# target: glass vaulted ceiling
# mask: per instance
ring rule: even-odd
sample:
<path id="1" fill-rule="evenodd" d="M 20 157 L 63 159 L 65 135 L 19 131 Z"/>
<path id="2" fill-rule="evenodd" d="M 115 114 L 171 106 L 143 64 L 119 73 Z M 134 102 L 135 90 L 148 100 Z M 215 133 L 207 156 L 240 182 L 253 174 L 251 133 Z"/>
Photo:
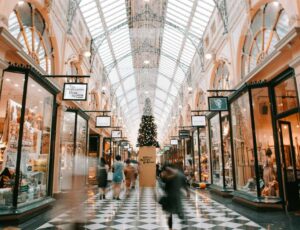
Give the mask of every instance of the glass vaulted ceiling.
<path id="1" fill-rule="evenodd" d="M 180 87 L 189 71 L 189 67 L 198 47 L 215 6 L 213 0 L 80 0 L 80 9 L 102 60 L 120 106 L 124 112 L 126 124 L 130 129 L 132 138 L 136 138 L 139 123 L 145 97 L 146 90 L 152 100 L 154 113 L 158 127 L 159 133 L 163 131 L 178 93 Z M 158 60 L 156 65 L 139 65 L 140 60 Z M 140 69 L 152 69 L 144 74 L 144 78 L 151 78 L 151 81 L 138 78 L 145 72 Z M 142 36 L 136 40 L 136 34 L 147 33 L 149 30 L 149 36 Z M 156 23 L 139 23 L 138 20 L 152 20 Z M 161 8 L 161 12 L 156 11 Z M 146 17 L 141 17 L 143 13 Z M 159 5 L 164 7 L 156 7 Z"/>

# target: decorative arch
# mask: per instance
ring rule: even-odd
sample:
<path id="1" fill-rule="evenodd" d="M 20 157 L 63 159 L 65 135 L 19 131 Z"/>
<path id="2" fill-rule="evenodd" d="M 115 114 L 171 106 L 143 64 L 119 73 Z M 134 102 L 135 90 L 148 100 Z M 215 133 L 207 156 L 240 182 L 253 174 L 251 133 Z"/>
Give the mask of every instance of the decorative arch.
<path id="1" fill-rule="evenodd" d="M 223 60 L 219 60 L 216 64 L 212 72 L 210 86 L 211 89 L 230 89 L 231 86 L 232 88 L 232 78 L 229 69 L 228 64 Z"/>
<path id="2" fill-rule="evenodd" d="M 248 74 L 258 65 L 270 54 L 275 50 L 275 45 L 288 33 L 290 29 L 288 16 L 281 4 L 278 2 L 272 1 L 274 2 L 269 2 L 259 7 L 252 18 L 251 22 L 243 42 L 241 50 L 241 77 L 244 78 Z"/>
<path id="3" fill-rule="evenodd" d="M 23 47 L 23 49 L 34 61 L 38 65 L 46 72 L 50 74 L 54 73 L 54 62 L 53 47 L 49 32 L 48 26 L 43 16 L 37 8 L 31 3 L 23 2 L 16 5 L 14 9 L 13 13 L 10 14 L 8 24 L 8 29 L 13 36 L 18 40 Z"/>

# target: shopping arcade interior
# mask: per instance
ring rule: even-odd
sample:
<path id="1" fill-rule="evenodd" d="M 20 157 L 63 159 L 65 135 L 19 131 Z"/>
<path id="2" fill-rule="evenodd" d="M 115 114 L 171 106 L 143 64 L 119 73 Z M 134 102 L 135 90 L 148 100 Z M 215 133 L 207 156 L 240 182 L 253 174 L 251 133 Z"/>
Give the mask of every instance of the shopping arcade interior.
<path id="1" fill-rule="evenodd" d="M 101 14 L 108 21 L 107 28 L 100 28 L 100 35 L 105 29 L 110 37 L 111 41 L 99 38 L 94 45 L 99 48 L 100 56 L 109 73 L 108 78 L 101 79 L 100 95 L 104 87 L 112 87 L 115 91 L 115 100 L 101 102 L 102 109 L 108 109 L 114 106 L 125 108 L 113 119 L 118 121 L 121 116 L 123 122 L 118 122 L 130 128 L 133 133 L 125 135 L 135 142 L 141 108 L 145 97 L 153 98 L 153 111 L 160 128 L 159 135 L 164 134 L 162 138 L 162 147 L 169 144 L 169 137 L 177 134 L 179 126 L 190 125 L 188 110 L 197 109 L 198 103 L 204 110 L 207 106 L 207 97 L 201 94 L 201 100 L 187 109 L 185 98 L 191 97 L 198 88 L 192 86 L 192 79 L 181 74 L 188 73 L 187 68 L 194 57 L 193 35 L 189 34 L 183 35 L 182 31 L 174 27 L 175 20 L 174 15 L 177 2 L 169 2 L 169 11 L 163 16 L 164 6 L 163 1 L 158 5 L 131 3 L 132 14 L 130 27 L 148 29 L 150 24 L 155 28 L 161 28 L 161 23 L 166 22 L 166 27 L 163 35 L 147 37 L 142 37 L 137 36 L 134 29 L 129 32 L 124 11 L 130 6 L 119 5 L 119 1 L 111 5 L 104 1 L 99 7 L 104 11 L 94 12 L 98 7 L 93 7 L 96 1 L 82 2 L 79 7 L 86 24 L 90 29 L 90 34 L 97 39 L 99 28 L 91 29 L 98 18 L 97 14 Z M 234 194 L 240 191 L 245 192 L 242 196 L 255 202 L 266 200 L 261 198 L 268 197 L 268 202 L 273 199 L 281 202 L 286 199 L 284 189 L 290 186 L 295 190 L 295 183 L 284 185 L 283 180 L 297 181 L 298 155 L 297 139 L 298 113 L 298 100 L 296 72 L 291 74 L 291 80 L 283 84 L 281 97 L 285 100 L 277 103 L 275 98 L 279 95 L 270 96 L 270 90 L 266 88 L 256 88 L 244 93 L 230 104 L 231 114 L 227 116 L 226 112 L 222 112 L 221 117 L 212 114 L 208 116 L 209 127 L 200 133 L 201 149 L 197 143 L 197 133 L 193 133 L 193 141 L 188 144 L 190 151 L 184 149 L 184 154 L 181 158 L 181 164 L 193 149 L 194 165 L 196 182 L 202 181 L 217 185 L 216 189 L 228 190 Z M 48 174 L 57 162 L 52 166 L 46 164 L 51 162 L 51 157 L 46 160 L 41 156 L 34 157 L 23 164 L 32 163 L 33 171 L 45 173 L 44 179 L 38 178 L 29 183 L 32 188 L 40 188 L 30 196 L 25 184 L 23 194 L 19 199 L 15 194 L 14 203 L 18 199 L 22 203 L 28 200 L 38 199 L 52 193 L 50 183 L 59 191 L 64 189 L 59 187 L 71 187 L 66 183 L 60 184 L 64 177 L 72 174 L 72 170 L 79 171 L 71 166 L 67 171 L 67 152 L 77 155 L 80 160 L 80 154 L 87 155 L 87 134 L 94 125 L 88 124 L 78 125 L 78 131 L 75 126 L 78 122 L 72 121 L 71 126 L 73 133 L 78 132 L 77 138 L 83 137 L 81 143 L 73 142 L 74 136 L 67 135 L 71 139 L 72 145 L 62 136 L 61 144 L 56 144 L 56 148 L 60 147 L 60 164 L 60 169 L 56 172 L 57 182 L 50 182 L 52 175 Z M 273 12 L 280 21 L 272 22 L 275 17 L 270 17 L 270 27 L 276 27 L 277 35 L 265 33 L 261 36 L 269 39 L 268 48 L 264 52 L 271 54 L 274 49 L 276 41 L 288 36 L 287 17 L 276 2 L 268 4 L 261 4 L 256 9 L 257 16 L 253 15 L 253 24 L 272 14 L 267 12 Z M 232 71 L 226 70 L 230 64 L 224 59 L 216 64 L 213 76 L 221 76 L 216 81 L 201 90 L 204 92 L 208 89 L 238 89 L 233 82 Z M 49 114 L 54 114 L 54 96 L 46 95 L 43 109 L 39 101 L 25 102 L 38 112 L 39 116 L 30 111 L 29 120 L 43 120 L 44 128 L 51 132 L 52 120 L 39 115 L 48 113 L 44 110 L 49 109 Z M 40 60 L 39 64 L 44 71 L 50 73 L 53 63 L 48 59 L 51 42 L 47 38 L 47 33 L 43 33 L 45 53 L 41 51 L 40 55 L 46 57 L 44 61 Z M 26 42 L 31 42 L 30 37 L 24 38 L 18 34 L 18 28 L 14 25 L 18 21 L 13 12 L 9 22 L 11 34 L 28 49 Z M 105 151 L 108 155 L 122 150 L 117 142 L 106 141 L 107 145 L 102 147 L 99 152 Z M 245 58 L 241 75 L 246 75 L 258 64 Z M 191 2 L 183 6 L 187 12 L 201 12 L 203 6 Z M 258 58 L 258 50 L 247 51 L 254 39 L 249 35 L 243 48 L 246 53 L 254 52 L 258 60 L 264 60 L 263 55 Z M 46 131 L 41 134 L 34 134 L 46 145 L 42 147 L 42 155 L 48 151 L 46 146 L 55 140 L 46 140 Z M 79 74 L 85 71 L 74 64 L 68 63 L 66 70 L 73 74 Z M 121 26 L 116 28 L 110 16 L 114 7 L 119 8 L 120 17 L 116 17 L 116 23 Z M 176 50 L 174 45 L 173 50 L 168 44 L 178 36 L 179 57 L 174 53 L 167 53 Z M 280 134 L 274 134 L 274 130 L 279 129 L 282 125 L 282 130 L 292 130 L 282 136 L 291 135 L 290 139 L 280 138 Z M 75 118 L 68 118 L 67 111 L 60 111 L 63 115 L 61 128 L 64 129 L 66 123 Z M 22 88 L 22 79 L 14 76 L 10 86 Z M 197 37 L 194 42 L 199 42 L 199 31 L 194 30 L 193 25 L 197 26 L 196 19 L 190 19 L 190 31 L 196 31 Z M 21 91 L 7 91 L 20 93 L 19 98 L 14 94 L 10 98 L 22 105 L 23 94 Z M 278 78 L 288 68 L 282 63 L 282 69 L 268 78 Z M 5 117 L 6 111 L 7 99 L 1 98 L 1 103 L 4 107 L 0 110 Z M 271 173 L 269 179 L 263 169 L 266 160 L 272 165 L 265 169 Z M 11 106 L 14 118 L 18 120 L 18 106 Z M 10 72 L 6 70 L 2 81 L 7 85 Z M 224 22 L 219 20 L 220 33 L 225 32 Z M 97 95 L 90 94 L 90 107 L 96 100 Z M 208 6 L 208 12 L 217 14 L 216 8 Z M 256 80 L 264 79 L 264 76 L 259 76 L 248 81 L 250 83 Z M 287 170 L 278 170 L 285 160 Z M 176 120 L 174 128 L 165 121 Z M 269 147 L 271 152 L 269 161 L 266 154 Z M 292 123 L 283 123 L 277 124 L 278 120 L 284 120 Z M 242 133 L 239 129 L 246 125 L 246 132 Z M 37 84 L 28 80 L 27 87 Z M 39 122 L 34 122 L 33 126 L 38 130 Z M 158 46 L 161 51 L 161 57 L 157 54 Z M 284 117 L 284 112 L 291 112 L 289 116 Z M 156 41 L 163 37 L 162 45 Z M 96 58 L 92 56 L 91 61 L 97 63 Z M 26 109 L 24 109 L 24 123 L 26 120 Z M 291 43 L 297 50 L 297 42 Z M 250 142 L 242 143 L 242 137 Z M 132 43 L 138 47 L 128 48 Z M 147 77 L 134 77 L 136 72 L 141 76 Z M 173 71 L 174 79 L 168 78 L 171 74 Z M 250 106 L 250 97 L 255 106 Z M 281 152 L 288 154 L 283 159 Z M 268 183 L 272 183 L 272 188 L 267 188 Z M 165 17 L 165 21 L 159 21 L 160 17 Z M 124 44 L 119 42 L 119 38 L 123 38 Z M 26 98 L 37 98 L 34 94 Z M 201 60 L 195 65 L 201 67 Z M 29 90 L 29 94 L 39 92 Z M 201 171 L 201 181 L 199 177 L 199 167 Z M 255 127 L 255 133 L 251 133 L 252 128 Z M 206 23 L 209 23 L 209 17 L 206 17 Z M 129 67 L 129 63 L 133 63 L 133 68 Z M 109 132 L 102 136 L 109 137 Z M 214 60 L 216 54 L 211 52 Z M 206 65 L 211 64 L 208 58 Z M 20 165 L 24 161 L 21 156 Z M 158 78 L 150 77 L 157 74 Z M 4 90 L 1 95 L 7 95 Z M 185 117 L 180 122 L 180 116 Z M 153 11 L 157 11 L 155 18 Z M 155 79 L 155 83 L 148 80 Z M 272 108 L 276 103 L 276 110 Z M 200 168 L 198 150 L 200 154 Z M 20 11 L 18 15 L 22 15 L 20 6 Z M 25 169 L 19 169 L 24 173 Z M 79 115 L 76 119 L 81 120 Z M 37 18 L 42 17 L 35 14 Z M 53 149 L 51 155 L 55 154 Z M 281 146 L 285 146 L 282 151 Z"/>

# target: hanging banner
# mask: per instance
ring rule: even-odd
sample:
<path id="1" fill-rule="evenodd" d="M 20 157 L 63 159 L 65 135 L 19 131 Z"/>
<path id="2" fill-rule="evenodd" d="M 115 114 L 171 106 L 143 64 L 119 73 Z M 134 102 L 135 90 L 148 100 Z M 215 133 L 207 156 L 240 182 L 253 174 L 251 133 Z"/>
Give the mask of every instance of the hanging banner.
<path id="1" fill-rule="evenodd" d="M 85 101 L 87 100 L 88 84 L 86 83 L 64 83 L 63 94 L 63 100 L 83 101 Z"/>
<path id="2" fill-rule="evenodd" d="M 110 127 L 111 125 L 111 117 L 109 116 L 97 116 L 96 119 L 96 128 L 101 128 Z"/>
<path id="3" fill-rule="evenodd" d="M 206 116 L 204 115 L 193 115 L 191 118 L 193 128 L 194 127 L 205 127 L 206 125 Z"/>
<path id="4" fill-rule="evenodd" d="M 208 97 L 208 102 L 210 112 L 211 111 L 228 111 L 228 97 L 218 96 L 214 96 L 216 97 Z"/>
<path id="5" fill-rule="evenodd" d="M 182 139 L 189 138 L 190 136 L 190 131 L 188 130 L 179 130 L 179 138 Z"/>
<path id="6" fill-rule="evenodd" d="M 111 133 L 111 138 L 122 138 L 122 131 L 120 130 L 112 130 Z"/>
<path id="7" fill-rule="evenodd" d="M 176 139 L 171 139 L 171 140 L 170 144 L 173 145 L 178 145 L 178 140 Z"/>

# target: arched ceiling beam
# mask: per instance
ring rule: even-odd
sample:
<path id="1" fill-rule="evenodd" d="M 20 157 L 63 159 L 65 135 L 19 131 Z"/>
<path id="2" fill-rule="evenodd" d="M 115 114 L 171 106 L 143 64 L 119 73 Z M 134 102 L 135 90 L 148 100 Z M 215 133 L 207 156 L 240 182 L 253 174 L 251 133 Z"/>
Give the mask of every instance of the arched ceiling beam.
<path id="1" fill-rule="evenodd" d="M 218 10 L 222 20 L 224 28 L 224 34 L 228 33 L 228 16 L 226 0 L 214 0 L 214 2 Z"/>
<path id="2" fill-rule="evenodd" d="M 155 22 L 164 23 L 172 28 L 177 30 L 185 36 L 187 37 L 187 38 L 195 48 L 200 58 L 200 59 L 202 70 L 204 70 L 204 59 L 203 40 L 201 39 L 197 36 L 192 33 L 188 32 L 183 28 L 182 28 L 171 22 L 166 20 L 165 19 L 164 17 L 160 17 L 156 14 L 151 11 L 149 7 L 145 9 L 145 11 L 133 17 L 130 21 L 130 23 L 143 21 L 147 21 L 147 22 L 151 21 Z M 103 33 L 92 40 L 92 53 L 90 61 L 91 63 L 91 71 L 95 57 L 96 54 L 103 43 L 107 38 L 107 36 L 119 30 L 125 26 L 129 25 L 129 21 L 124 21 L 126 22 L 121 23 L 118 25 L 109 29 Z M 199 45 L 197 44 L 195 43 L 199 43 Z"/>
<path id="3" fill-rule="evenodd" d="M 186 65 L 178 60 L 174 58 L 170 55 L 161 51 L 159 48 L 156 48 L 147 43 L 143 43 L 142 46 L 128 53 L 117 59 L 113 62 L 105 67 L 106 70 L 108 75 L 110 74 L 110 73 L 115 67 L 120 62 L 133 54 L 145 52 L 160 54 L 173 61 L 178 65 L 185 75 L 189 72 L 189 66 Z"/>

